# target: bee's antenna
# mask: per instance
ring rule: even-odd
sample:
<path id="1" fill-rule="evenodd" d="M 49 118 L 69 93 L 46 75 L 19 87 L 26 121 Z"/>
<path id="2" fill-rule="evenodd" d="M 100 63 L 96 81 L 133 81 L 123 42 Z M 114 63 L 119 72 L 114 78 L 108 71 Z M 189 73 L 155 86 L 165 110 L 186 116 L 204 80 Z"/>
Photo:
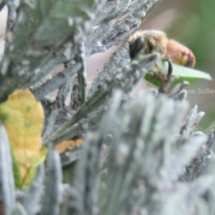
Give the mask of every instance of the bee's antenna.
<path id="1" fill-rule="evenodd" d="M 124 39 L 114 39 L 112 40 L 108 41 L 110 42 L 130 42 L 128 40 Z"/>
<path id="2" fill-rule="evenodd" d="M 168 73 L 167 78 L 169 83 L 173 70 L 173 67 L 171 62 L 168 60 L 167 59 L 168 65 Z"/>
<path id="3" fill-rule="evenodd" d="M 124 39 L 122 40 L 117 40 L 123 42 L 128 42 L 130 41 Z"/>
<path id="4" fill-rule="evenodd" d="M 120 42 L 118 45 L 122 42 L 127 43 L 125 42 L 130 42 L 127 40 L 115 39 L 111 39 L 113 40 L 103 41 L 100 43 L 103 44 L 103 45 L 108 43 L 111 42 Z"/>

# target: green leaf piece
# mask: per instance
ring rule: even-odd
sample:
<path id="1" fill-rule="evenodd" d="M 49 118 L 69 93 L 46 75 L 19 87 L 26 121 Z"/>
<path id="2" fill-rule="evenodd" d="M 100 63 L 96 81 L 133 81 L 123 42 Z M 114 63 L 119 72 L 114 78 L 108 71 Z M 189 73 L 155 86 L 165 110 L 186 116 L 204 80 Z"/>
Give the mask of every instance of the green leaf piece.
<path id="1" fill-rule="evenodd" d="M 177 64 L 171 63 L 173 68 L 173 71 L 172 76 L 176 76 L 179 78 L 172 84 L 174 85 L 178 83 L 183 81 L 187 81 L 190 83 L 191 83 L 199 79 L 212 80 L 212 79 L 211 75 L 207 73 L 196 69 L 183 66 Z M 160 60 L 158 60 L 156 64 L 158 67 L 157 67 L 155 66 L 151 69 L 149 73 L 145 76 L 145 80 L 149 82 L 158 87 L 160 87 L 162 86 L 162 82 L 154 77 L 154 72 L 158 72 L 159 71 L 158 66 L 159 67 L 161 68 L 162 73 L 167 74 L 168 68 L 168 62 Z"/>
<path id="2" fill-rule="evenodd" d="M 18 187 L 20 183 L 19 170 L 15 157 L 12 151 L 11 149 L 11 151 L 13 162 L 13 169 L 15 184 L 15 186 Z"/>

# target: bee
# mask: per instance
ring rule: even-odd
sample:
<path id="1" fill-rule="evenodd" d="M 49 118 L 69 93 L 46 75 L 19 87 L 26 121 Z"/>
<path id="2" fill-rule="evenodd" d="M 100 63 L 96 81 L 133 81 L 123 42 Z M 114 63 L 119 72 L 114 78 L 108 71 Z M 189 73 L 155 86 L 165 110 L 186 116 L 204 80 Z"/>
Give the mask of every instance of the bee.
<path id="1" fill-rule="evenodd" d="M 178 42 L 172 39 L 168 38 L 165 32 L 157 30 L 147 30 L 143 31 L 140 31 L 133 34 L 129 39 L 129 44 L 130 56 L 132 60 L 136 55 L 140 53 L 145 54 L 155 53 L 159 53 L 160 55 L 161 60 L 165 60 L 174 63 L 189 67 L 194 67 L 195 63 L 195 57 L 192 51 L 185 46 Z"/>
<path id="2" fill-rule="evenodd" d="M 154 73 L 154 78 L 162 82 L 163 82 L 163 86 L 160 88 L 160 92 L 164 92 L 167 90 L 170 80 L 173 68 L 171 63 L 174 63 L 188 67 L 194 67 L 195 63 L 195 57 L 192 51 L 185 46 L 178 42 L 172 39 L 168 38 L 165 32 L 157 30 L 147 30 L 143 31 L 140 31 L 133 34 L 128 40 L 129 44 L 130 58 L 133 59 L 136 55 L 140 53 L 145 54 L 159 53 L 161 60 L 167 61 L 169 66 L 168 68 L 167 75 L 163 73 L 161 68 L 156 64 L 157 69 L 158 67 L 158 72 Z"/>

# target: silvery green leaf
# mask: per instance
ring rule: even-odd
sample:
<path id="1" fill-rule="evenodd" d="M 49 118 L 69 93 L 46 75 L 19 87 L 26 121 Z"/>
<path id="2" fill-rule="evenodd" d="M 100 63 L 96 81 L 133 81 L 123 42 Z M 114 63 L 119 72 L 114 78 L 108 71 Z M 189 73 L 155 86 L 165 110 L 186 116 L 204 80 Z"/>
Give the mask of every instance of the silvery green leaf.
<path id="1" fill-rule="evenodd" d="M 56 215 L 59 213 L 60 207 L 60 201 L 62 197 L 61 189 L 62 183 L 62 173 L 60 159 L 58 152 L 54 149 L 49 147 L 49 151 L 47 157 L 47 174 L 45 180 L 44 187 L 45 185 L 44 192 L 44 193 L 42 201 L 41 211 L 41 215 Z"/>
<path id="2" fill-rule="evenodd" d="M 34 215 L 38 213 L 41 207 L 41 203 L 44 186 L 43 184 L 44 180 L 45 172 L 44 167 L 43 165 L 39 165 L 36 174 L 32 182 L 31 183 L 30 187 L 27 192 L 23 203 L 23 206 L 28 214 L 30 215 Z"/>
<path id="3" fill-rule="evenodd" d="M 1 192 L 2 196 L 3 206 L 3 210 L 5 215 L 9 215 L 14 207 L 15 207 L 15 185 L 13 173 L 13 165 L 12 161 L 11 150 L 9 141 L 6 130 L 3 124 L 0 121 L 0 165 L 1 163 L 0 170 Z"/>

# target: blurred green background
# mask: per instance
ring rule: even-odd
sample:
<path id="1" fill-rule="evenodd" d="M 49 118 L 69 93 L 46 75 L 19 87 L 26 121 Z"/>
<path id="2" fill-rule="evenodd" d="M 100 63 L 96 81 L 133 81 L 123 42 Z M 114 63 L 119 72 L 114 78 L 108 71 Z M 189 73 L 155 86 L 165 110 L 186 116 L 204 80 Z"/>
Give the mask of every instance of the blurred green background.
<path id="1" fill-rule="evenodd" d="M 199 80 L 191 84 L 187 89 L 195 90 L 202 93 L 193 93 L 195 94 L 188 93 L 188 98 L 191 107 L 195 104 L 199 106 L 199 111 L 203 111 L 207 114 L 205 116 L 199 125 L 199 129 L 204 130 L 208 128 L 212 124 L 215 119 L 215 48 L 215 1 L 211 0 L 194 0 L 196 1 L 188 0 L 164 0 L 166 1 L 161 1 L 151 9 L 148 16 L 140 28 L 145 29 L 157 29 L 165 31 L 169 37 L 174 39 L 184 44 L 192 50 L 196 57 L 196 64 L 194 68 L 210 73 L 214 80 L 212 81 Z M 212 93 L 206 93 L 207 88 L 214 91 Z"/>

